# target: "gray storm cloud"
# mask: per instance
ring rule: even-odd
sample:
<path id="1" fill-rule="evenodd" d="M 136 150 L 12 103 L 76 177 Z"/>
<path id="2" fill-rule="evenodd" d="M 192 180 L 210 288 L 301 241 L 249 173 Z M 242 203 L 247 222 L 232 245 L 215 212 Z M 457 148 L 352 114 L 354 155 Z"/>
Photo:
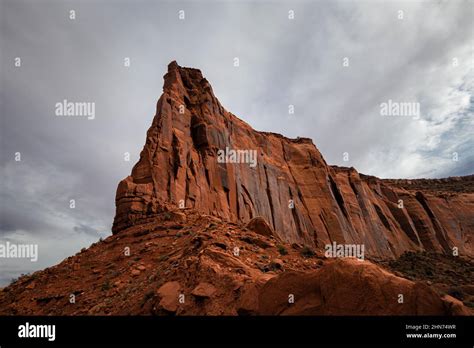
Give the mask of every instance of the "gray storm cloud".
<path id="1" fill-rule="evenodd" d="M 169 62 L 176 59 L 180 65 L 202 69 L 224 107 L 258 129 L 280 133 L 290 137 L 304 136 L 312 138 L 330 164 L 353 166 L 363 173 L 384 177 L 441 177 L 474 173 L 472 46 L 473 42 L 472 1 L 399 2 L 395 1 L 285 1 L 267 2 L 245 1 L 172 1 L 97 1 L 39 1 L 1 1 L 1 167 L 2 171 L 0 241 L 39 243 L 39 259 L 37 263 L 16 260 L 0 261 L 0 285 L 8 283 L 10 277 L 51 265 L 108 234 L 113 219 L 115 189 L 119 180 L 127 176 L 138 157 L 162 89 L 162 77 Z M 389 100 L 420 103 L 420 119 L 380 116 L 380 104 Z M 55 105 L 64 101 L 94 102 L 95 117 L 56 117 Z M 179 10 L 185 10 L 185 20 L 178 19 Z M 234 57 L 239 57 L 240 67 L 233 67 Z M 288 105 L 294 105 L 294 114 L 288 114 Z M 125 58 L 130 58 L 130 67 L 123 66 Z M 15 67 L 16 58 L 21 58 L 21 67 Z M 294 20 L 287 18 L 290 10 L 294 11 Z M 70 208 L 70 199 L 75 199 L 75 208 Z M 70 10 L 75 12 L 75 19 L 70 19 Z M 14 161 L 19 151 L 22 161 Z M 131 161 L 123 160 L 128 151 Z"/>

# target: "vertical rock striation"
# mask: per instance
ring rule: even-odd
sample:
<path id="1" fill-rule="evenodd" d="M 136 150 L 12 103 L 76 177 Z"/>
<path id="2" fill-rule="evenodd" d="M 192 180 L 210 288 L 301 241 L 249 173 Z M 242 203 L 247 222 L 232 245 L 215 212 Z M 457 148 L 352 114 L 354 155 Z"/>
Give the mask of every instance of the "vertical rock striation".
<path id="1" fill-rule="evenodd" d="M 474 177 L 454 178 L 438 183 L 434 191 L 419 186 L 420 181 L 384 180 L 360 174 L 354 169 L 329 166 L 311 140 L 304 138 L 290 139 L 278 134 L 254 130 L 246 123 L 224 109 L 215 96 L 209 83 L 197 69 L 180 67 L 176 62 L 171 62 L 164 78 L 163 94 L 158 101 L 156 113 L 139 160 L 128 177 L 120 182 L 116 196 L 116 214 L 113 226 L 113 234 L 132 226 L 153 220 L 154 215 L 172 205 L 183 208 L 192 208 L 204 214 L 213 215 L 232 222 L 245 223 L 258 216 L 263 217 L 279 238 L 289 243 L 298 243 L 322 249 L 328 243 L 364 244 L 368 255 L 382 258 L 395 257 L 407 250 L 424 250 L 451 253 L 455 246 L 461 254 L 474 255 L 473 241 L 474 227 Z M 219 151 L 242 151 L 240 154 L 256 153 L 256 163 L 244 163 L 231 157 L 227 163 L 220 163 Z"/>

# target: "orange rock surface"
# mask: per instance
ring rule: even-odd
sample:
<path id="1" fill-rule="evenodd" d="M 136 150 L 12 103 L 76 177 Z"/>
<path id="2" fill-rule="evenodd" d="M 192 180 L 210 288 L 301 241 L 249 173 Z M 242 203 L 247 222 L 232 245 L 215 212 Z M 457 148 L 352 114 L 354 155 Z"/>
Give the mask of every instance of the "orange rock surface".
<path id="1" fill-rule="evenodd" d="M 298 243 L 321 249 L 334 241 L 340 244 L 364 244 L 367 255 L 381 258 L 396 257 L 408 250 L 422 250 L 451 253 L 455 247 L 460 254 L 473 256 L 474 214 L 474 176 L 439 180 L 435 190 L 425 190 L 430 181 L 384 180 L 360 174 L 354 169 L 329 166 L 311 140 L 304 138 L 290 139 L 278 134 L 257 131 L 222 107 L 208 82 L 197 69 L 179 67 L 175 61 L 168 66 L 162 95 L 158 101 L 156 115 L 148 131 L 145 145 L 131 175 L 119 184 L 116 197 L 116 214 L 112 232 L 118 233 L 125 228 L 148 221 L 168 203 L 181 208 L 186 207 L 233 222 L 247 222 L 256 217 L 263 217 L 277 236 L 286 243 Z M 231 157 L 227 163 L 219 162 L 219 151 L 248 151 L 240 157 L 245 163 L 235 163 Z M 256 163 L 244 155 L 252 152 L 256 153 Z"/>

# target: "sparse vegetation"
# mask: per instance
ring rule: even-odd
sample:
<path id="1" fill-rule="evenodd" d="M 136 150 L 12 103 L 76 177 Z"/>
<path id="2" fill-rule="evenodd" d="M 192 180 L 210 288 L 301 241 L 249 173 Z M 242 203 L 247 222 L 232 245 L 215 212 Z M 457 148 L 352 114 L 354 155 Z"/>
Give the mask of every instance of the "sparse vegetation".
<path id="1" fill-rule="evenodd" d="M 302 248 L 301 252 L 300 252 L 303 257 L 308 258 L 313 257 L 315 254 L 315 252 L 310 248 L 306 246 Z"/>
<path id="2" fill-rule="evenodd" d="M 108 280 L 106 281 L 102 284 L 101 290 L 103 291 L 107 291 L 111 289 L 111 285 L 109 281 Z"/>
<path id="3" fill-rule="evenodd" d="M 143 300 L 143 303 L 145 303 L 154 296 L 154 292 L 152 291 L 148 291 L 150 292 L 145 293 Z"/>
<path id="4" fill-rule="evenodd" d="M 267 271 L 274 271 L 281 270 L 282 268 L 280 264 L 279 263 L 271 262 L 267 267 Z"/>
<path id="5" fill-rule="evenodd" d="M 288 253 L 287 249 L 282 245 L 278 245 L 277 247 L 280 254 L 283 255 L 287 255 Z"/>
<path id="6" fill-rule="evenodd" d="M 463 293 L 460 289 L 454 288 L 450 288 L 447 293 L 449 295 L 453 297 L 458 299 L 458 300 L 462 301 L 466 298 L 465 297 Z"/>

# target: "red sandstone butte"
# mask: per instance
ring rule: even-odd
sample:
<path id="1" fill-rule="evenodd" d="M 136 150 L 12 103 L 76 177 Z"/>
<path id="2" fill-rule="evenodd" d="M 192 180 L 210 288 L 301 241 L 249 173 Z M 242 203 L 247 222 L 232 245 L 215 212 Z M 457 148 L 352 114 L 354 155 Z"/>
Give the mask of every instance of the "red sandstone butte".
<path id="1" fill-rule="evenodd" d="M 156 114 L 139 161 L 130 176 L 120 182 L 116 197 L 116 213 L 112 235 L 54 266 L 20 278 L 0 291 L 0 315 L 394 315 L 473 315 L 474 291 L 473 280 L 474 176 L 439 179 L 405 180 L 384 180 L 360 174 L 355 169 L 328 166 L 310 139 L 289 139 L 277 134 L 256 131 L 223 108 L 199 70 L 180 67 L 172 61 L 165 76 L 164 92 L 158 102 Z M 366 260 L 324 258 L 321 251 L 331 242 L 366 245 Z M 245 163 L 218 163 L 218 151 L 227 149 L 256 150 L 258 158 L 255 167 Z M 75 304 L 69 302 L 71 293 L 77 296 Z M 453 255 L 453 247 L 458 248 L 458 256 Z M 420 253 L 403 251 L 430 251 Z"/>
<path id="2" fill-rule="evenodd" d="M 116 214 L 112 231 L 115 235 L 128 227 L 148 222 L 169 204 L 215 216 L 230 222 L 248 222 L 256 217 L 263 217 L 277 238 L 287 243 L 296 243 L 320 249 L 331 242 L 365 245 L 366 254 L 376 258 L 394 258 L 406 251 L 430 251 L 451 254 L 454 247 L 460 254 L 473 256 L 474 206 L 473 176 L 437 180 L 384 180 L 360 174 L 355 169 L 329 166 L 311 140 L 306 138 L 290 139 L 278 134 L 256 131 L 246 123 L 224 109 L 214 94 L 210 84 L 197 69 L 180 67 L 176 62 L 171 62 L 164 78 L 163 94 L 158 101 L 154 119 L 147 133 L 146 143 L 130 176 L 120 182 L 116 196 Z M 247 163 L 218 163 L 218 152 L 227 148 L 237 150 L 256 150 L 257 162 L 255 168 Z"/>

